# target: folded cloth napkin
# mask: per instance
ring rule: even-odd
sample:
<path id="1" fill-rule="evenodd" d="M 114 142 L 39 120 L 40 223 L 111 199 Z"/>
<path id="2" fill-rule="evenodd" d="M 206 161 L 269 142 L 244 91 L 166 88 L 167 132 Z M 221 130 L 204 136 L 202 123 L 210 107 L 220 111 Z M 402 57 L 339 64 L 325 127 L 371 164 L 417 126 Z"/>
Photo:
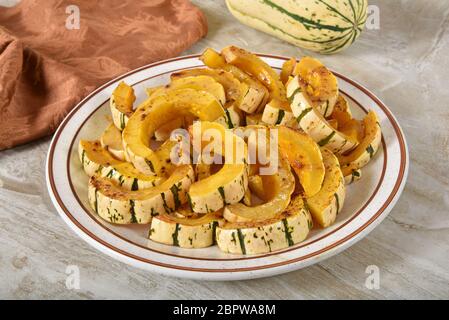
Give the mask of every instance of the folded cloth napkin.
<path id="1" fill-rule="evenodd" d="M 66 114 L 87 94 L 103 83 L 127 71 L 149 63 L 178 55 L 207 33 L 207 22 L 201 11 L 187 0 L 153 0 L 145 1 L 123 0 L 93 1 L 53 0 L 23 0 L 16 7 L 0 9 L 0 150 L 28 142 L 53 133 Z"/>

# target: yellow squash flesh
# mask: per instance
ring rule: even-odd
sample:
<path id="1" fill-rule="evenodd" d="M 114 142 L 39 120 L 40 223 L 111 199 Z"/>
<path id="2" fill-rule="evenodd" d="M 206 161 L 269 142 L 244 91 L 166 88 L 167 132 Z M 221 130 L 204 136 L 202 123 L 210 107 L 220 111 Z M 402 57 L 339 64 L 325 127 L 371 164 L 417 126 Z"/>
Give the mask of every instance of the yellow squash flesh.
<path id="1" fill-rule="evenodd" d="M 360 143 L 354 150 L 347 154 L 338 155 L 338 159 L 342 167 L 352 164 L 358 169 L 359 169 L 366 165 L 370 160 L 376 153 L 380 145 L 381 141 L 381 132 L 379 120 L 375 112 L 371 110 L 365 117 L 362 122 L 364 129 L 364 136 Z"/>
<path id="2" fill-rule="evenodd" d="M 136 98 L 134 94 L 134 89 L 125 83 L 126 82 L 121 81 L 118 86 L 114 90 L 110 99 L 110 107 L 113 121 L 114 125 L 120 130 L 123 130 L 129 118 L 133 112 L 133 104 Z"/>
<path id="3" fill-rule="evenodd" d="M 314 220 L 322 227 L 327 227 L 334 223 L 337 215 L 341 210 L 343 206 L 345 198 L 345 181 L 337 159 L 332 152 L 323 147 L 322 151 L 326 172 L 322 187 L 318 193 L 312 197 L 306 200 Z"/>
<path id="4" fill-rule="evenodd" d="M 230 46 L 222 49 L 222 54 L 227 63 L 231 64 L 252 75 L 267 87 L 270 93 L 270 99 L 276 99 L 282 101 L 286 101 L 286 96 L 285 87 L 277 73 L 266 63 L 257 56 L 240 48 L 234 46 Z"/>
<path id="5" fill-rule="evenodd" d="M 125 153 L 123 147 L 121 131 L 117 129 L 117 128 L 114 124 L 110 124 L 105 130 L 102 135 L 100 140 L 102 147 L 112 154 L 113 156 L 119 160 L 124 161 L 126 160 Z"/>
<path id="6" fill-rule="evenodd" d="M 337 79 L 319 60 L 309 57 L 303 57 L 295 67 L 293 75 L 300 77 L 303 90 L 302 94 L 306 94 L 316 109 L 325 117 L 330 116 L 337 101 L 339 93 Z"/>
<path id="7" fill-rule="evenodd" d="M 225 91 L 227 101 L 239 101 L 242 97 L 242 96 L 246 91 L 242 87 L 242 83 L 231 73 L 223 70 L 203 68 L 196 68 L 173 73 L 171 76 L 172 81 L 176 81 L 178 79 L 187 77 L 200 76 L 206 76 L 214 78 L 216 81 L 222 85 Z"/>
<path id="8" fill-rule="evenodd" d="M 270 200 L 260 205 L 249 207 L 241 203 L 226 206 L 223 214 L 226 220 L 232 222 L 236 222 L 261 221 L 271 219 L 285 210 L 289 204 L 291 195 L 294 191 L 295 183 L 294 177 L 290 170 L 289 164 L 283 159 L 279 159 L 279 164 L 278 171 L 272 178 L 268 178 L 276 185 L 272 186 L 264 185 L 264 195 L 267 199 L 271 198 Z"/>
<path id="9" fill-rule="evenodd" d="M 323 161 L 319 146 L 307 135 L 297 130 L 278 125 L 279 143 L 280 153 L 286 158 L 297 175 L 298 176 L 306 197 L 310 197 L 318 193 L 321 188 L 325 173 Z"/>
<path id="10" fill-rule="evenodd" d="M 292 74 L 297 62 L 296 59 L 297 58 L 291 58 L 285 62 L 284 63 L 281 70 L 280 78 L 284 85 L 286 85 L 289 79 Z"/>
<path id="11" fill-rule="evenodd" d="M 250 114 L 257 112 L 263 108 L 267 102 L 270 95 L 268 89 L 257 80 L 254 79 L 242 70 L 232 64 L 228 64 L 224 58 L 217 52 L 212 49 L 208 48 L 204 52 L 200 58 L 204 63 L 207 66 L 214 69 L 219 69 L 228 72 L 241 82 L 243 94 L 239 100 L 237 100 L 237 104 L 240 109 Z"/>
<path id="12" fill-rule="evenodd" d="M 224 115 L 224 110 L 216 98 L 209 93 L 190 89 L 176 89 L 168 91 L 166 94 L 154 98 L 150 98 L 140 106 L 129 120 L 123 132 L 123 141 L 125 149 L 130 160 L 138 170 L 146 174 L 158 174 L 163 166 L 154 151 L 150 147 L 150 137 L 152 137 L 157 129 L 183 114 L 191 114 L 197 117 L 201 120 L 207 120 L 212 121 Z"/>
<path id="13" fill-rule="evenodd" d="M 89 176 L 100 175 L 114 180 L 122 187 L 129 190 L 138 190 L 152 187 L 158 185 L 163 181 L 163 177 L 158 177 L 151 175 L 146 175 L 137 170 L 132 164 L 114 159 L 106 149 L 102 147 L 98 141 L 91 141 L 81 140 L 79 144 L 79 155 L 85 171 Z"/>
<path id="14" fill-rule="evenodd" d="M 216 211 L 220 209 L 227 204 L 232 204 L 241 200 L 246 192 L 248 181 L 248 166 L 246 160 L 247 154 L 246 145 L 242 139 L 228 131 L 221 125 L 217 123 L 202 121 L 200 129 L 200 137 L 194 137 L 194 139 L 201 139 L 201 148 L 205 147 L 205 141 L 203 141 L 204 133 L 210 130 L 214 130 L 217 134 L 221 135 L 222 144 L 218 152 L 225 157 L 223 166 L 218 172 L 207 177 L 192 184 L 189 193 L 191 203 L 191 207 L 194 212 L 205 213 Z M 232 159 L 228 159 L 225 150 L 226 138 L 232 139 L 232 144 L 234 151 L 232 155 Z M 235 159 L 238 155 L 236 152 L 237 148 L 242 148 L 243 152 L 243 159 Z M 190 128 L 191 136 L 195 135 L 194 128 Z"/>
<path id="15" fill-rule="evenodd" d="M 176 89 L 193 89 L 199 91 L 203 91 L 207 92 L 211 94 L 219 101 L 222 106 L 224 106 L 226 102 L 226 98 L 225 93 L 223 86 L 212 77 L 203 75 L 197 76 L 185 77 L 174 79 L 169 85 L 160 88 L 154 91 L 151 95 L 151 97 L 156 97 L 163 94 L 166 94 L 168 91 Z"/>

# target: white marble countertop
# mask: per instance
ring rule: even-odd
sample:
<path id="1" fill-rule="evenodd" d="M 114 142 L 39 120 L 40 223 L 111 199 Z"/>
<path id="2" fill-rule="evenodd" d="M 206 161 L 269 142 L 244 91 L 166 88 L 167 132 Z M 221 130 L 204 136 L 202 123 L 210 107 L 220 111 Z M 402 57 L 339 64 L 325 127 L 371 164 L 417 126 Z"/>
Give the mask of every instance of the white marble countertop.
<path id="1" fill-rule="evenodd" d="M 369 1 L 380 8 L 380 30 L 366 30 L 352 48 L 338 55 L 319 57 L 330 67 L 349 76 L 365 85 L 387 103 L 397 117 L 405 132 L 410 151 L 411 167 L 407 185 L 401 198 L 387 219 L 370 234 L 348 250 L 319 264 L 291 273 L 266 279 L 232 282 L 203 282 L 164 277 L 125 265 L 99 252 L 77 237 L 59 217 L 48 196 L 44 175 L 44 165 L 50 138 L 45 139 L 6 151 L 0 152 L 0 298 L 76 298 L 122 298 L 237 299 L 342 298 L 346 299 L 363 298 L 449 298 L 449 93 L 447 75 L 449 68 L 449 2 L 444 0 L 423 1 L 419 0 L 397 1 Z M 208 17 L 209 35 L 185 53 L 200 53 L 207 45 L 218 49 L 231 43 L 254 51 L 299 57 L 304 54 L 300 49 L 239 24 L 227 11 L 222 1 L 195 0 Z M 80 289 L 66 289 L 66 267 L 74 264 L 80 268 Z M 377 265 L 380 271 L 380 288 L 372 291 L 366 287 L 366 268 L 370 265 Z"/>

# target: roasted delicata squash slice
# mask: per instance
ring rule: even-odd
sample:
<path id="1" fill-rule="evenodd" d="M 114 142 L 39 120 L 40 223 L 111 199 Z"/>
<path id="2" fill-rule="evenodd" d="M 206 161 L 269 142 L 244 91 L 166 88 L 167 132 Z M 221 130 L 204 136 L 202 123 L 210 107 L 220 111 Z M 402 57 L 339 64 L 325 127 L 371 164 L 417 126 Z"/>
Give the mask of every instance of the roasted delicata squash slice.
<path id="1" fill-rule="evenodd" d="M 155 140 L 158 141 L 165 141 L 169 139 L 173 131 L 180 128 L 188 128 L 194 121 L 195 119 L 196 118 L 190 115 L 184 115 L 186 116 L 181 116 L 170 121 L 159 128 L 155 131 L 154 136 Z"/>
<path id="2" fill-rule="evenodd" d="M 222 49 L 221 53 L 226 62 L 239 68 L 257 79 L 268 88 L 270 95 L 270 100 L 275 99 L 286 103 L 286 94 L 285 87 L 281 80 L 279 75 L 266 63 L 256 55 L 235 46 L 229 46 Z"/>
<path id="3" fill-rule="evenodd" d="M 252 135 L 247 131 L 254 131 L 255 134 L 258 129 L 269 129 L 277 134 L 277 145 L 280 155 L 286 159 L 298 177 L 301 185 L 301 194 L 306 197 L 312 196 L 320 190 L 324 177 L 324 165 L 319 146 L 307 135 L 303 132 L 297 129 L 293 129 L 285 126 L 276 126 L 272 127 L 260 126 L 248 126 L 244 128 L 246 137 Z M 247 144 L 252 148 L 254 141 L 250 139 Z M 259 153 L 262 146 L 258 143 L 256 147 Z M 266 150 L 261 153 L 268 155 L 270 154 L 270 150 Z M 275 137 L 270 130 L 270 139 Z"/>
<path id="4" fill-rule="evenodd" d="M 184 117 L 182 116 L 177 118 L 176 118 L 168 122 L 157 129 L 156 129 L 154 133 L 154 137 L 156 141 L 165 141 L 170 138 L 171 133 L 176 129 L 184 127 Z"/>
<path id="5" fill-rule="evenodd" d="M 329 149 L 334 153 L 341 154 L 349 151 L 353 149 L 358 145 L 358 141 L 333 128 L 326 120 L 319 111 L 315 108 L 306 95 L 300 94 L 302 91 L 299 78 L 295 77 L 287 86 L 287 94 L 291 102 L 291 107 L 294 115 L 300 127 L 315 141 L 322 147 L 325 147 Z"/>
<path id="6" fill-rule="evenodd" d="M 353 183 L 361 179 L 362 173 L 361 169 L 358 168 L 356 163 L 350 163 L 340 167 L 343 175 L 344 176 L 345 184 L 348 185 Z"/>
<path id="7" fill-rule="evenodd" d="M 172 163 L 172 153 L 178 149 L 175 149 L 177 145 L 178 141 L 166 140 L 154 151 L 161 165 L 159 175 L 163 177 L 167 177 L 171 175 L 176 168 L 176 164 Z M 179 153 L 178 156 L 182 156 Z"/>
<path id="8" fill-rule="evenodd" d="M 134 191 L 138 190 L 147 189 L 159 185 L 164 179 L 164 178 L 152 175 L 147 175 L 143 174 L 135 168 L 132 164 L 125 162 L 118 164 L 113 164 L 109 166 L 101 168 L 100 176 L 115 180 L 118 184 L 118 185 L 128 190 L 132 190 Z"/>
<path id="9" fill-rule="evenodd" d="M 283 159 L 279 159 L 279 166 L 276 174 L 268 176 L 261 176 L 263 192 L 258 197 L 268 201 L 264 203 L 256 206 L 249 207 L 241 203 L 238 203 L 226 206 L 223 213 L 224 218 L 228 221 L 233 222 L 243 222 L 268 220 L 283 212 L 289 204 L 291 195 L 294 191 L 295 183 L 294 177 L 290 170 L 290 167 L 287 161 Z"/>
<path id="10" fill-rule="evenodd" d="M 247 114 L 245 117 L 246 121 L 246 125 L 259 125 L 263 124 L 262 118 L 262 114 Z"/>
<path id="11" fill-rule="evenodd" d="M 212 77 L 204 75 L 198 76 L 186 77 L 172 80 L 170 87 L 175 88 L 190 88 L 201 91 L 205 91 L 210 93 L 214 95 L 220 103 L 224 106 L 226 102 L 226 96 L 224 88 L 221 84 Z"/>
<path id="12" fill-rule="evenodd" d="M 200 123 L 200 132 L 202 143 L 201 149 L 206 145 L 203 140 L 205 131 L 212 130 L 216 133 L 221 135 L 222 146 L 220 146 L 220 153 L 224 158 L 224 163 L 221 169 L 216 173 L 202 180 L 193 183 L 189 191 L 189 198 L 192 211 L 199 213 L 208 213 L 217 211 L 226 205 L 237 203 L 244 197 L 248 184 L 247 148 L 245 142 L 239 137 L 226 129 L 221 125 L 217 123 L 204 121 Z M 234 150 L 232 157 L 234 159 L 228 159 L 229 155 L 225 151 L 225 144 L 229 142 L 225 139 L 230 139 Z M 196 135 L 194 127 L 191 127 L 191 136 Z"/>
<path id="13" fill-rule="evenodd" d="M 189 165 L 183 165 L 176 168 L 174 172 L 169 178 L 159 185 L 152 188 L 135 191 L 131 191 L 122 187 L 115 181 L 104 177 L 92 176 L 89 182 L 88 195 L 90 205 L 97 214 L 104 219 L 110 222 L 118 224 L 126 224 L 133 223 L 146 224 L 151 222 L 152 217 L 156 216 L 162 213 L 171 213 L 175 211 L 183 204 L 187 202 L 187 192 L 194 178 L 193 168 Z"/>
<path id="14" fill-rule="evenodd" d="M 223 220 L 221 212 L 215 212 L 196 217 L 192 217 L 188 218 L 184 217 L 179 217 L 174 214 L 169 214 L 163 213 L 153 217 L 149 233 L 149 239 L 161 243 L 186 248 L 202 248 L 212 246 L 215 242 L 216 228 Z"/>
<path id="15" fill-rule="evenodd" d="M 102 135 L 100 139 L 101 145 L 104 148 L 116 158 L 121 161 L 125 161 L 126 159 L 122 141 L 122 136 L 121 131 L 117 129 L 117 128 L 114 124 L 110 124 L 105 130 Z"/>
<path id="16" fill-rule="evenodd" d="M 162 178 L 150 175 L 145 175 L 140 172 L 131 164 L 126 162 L 122 162 L 113 158 L 109 152 L 101 146 L 98 141 L 91 141 L 81 140 L 78 148 L 80 159 L 83 164 L 84 170 L 88 176 L 99 175 L 115 180 L 122 188 L 130 190 L 136 190 L 148 188 L 161 184 Z"/>
<path id="17" fill-rule="evenodd" d="M 286 61 L 285 61 L 282 67 L 280 75 L 280 78 L 284 85 L 286 85 L 290 78 L 293 73 L 294 70 L 297 63 L 297 60 L 293 57 Z"/>
<path id="18" fill-rule="evenodd" d="M 226 116 L 224 117 L 219 118 L 215 121 L 230 129 L 238 127 L 243 123 L 243 115 L 241 110 L 234 104 L 229 104 L 225 105 L 225 112 Z"/>
<path id="19" fill-rule="evenodd" d="M 172 82 L 170 86 L 174 88 L 184 87 L 188 87 L 199 90 L 203 90 L 212 93 L 222 104 L 225 110 L 226 117 L 222 117 L 216 120 L 216 121 L 225 125 L 226 127 L 231 128 L 237 127 L 242 124 L 243 116 L 239 106 L 244 100 L 249 88 L 247 84 L 241 82 L 230 73 L 222 70 L 215 70 L 217 74 L 211 73 L 208 75 L 186 76 L 184 75 L 189 73 L 189 72 L 176 76 L 172 77 Z M 202 70 L 200 69 L 192 69 L 195 70 Z M 204 69 L 211 71 L 210 69 Z"/>
<path id="20" fill-rule="evenodd" d="M 113 122 L 116 127 L 120 130 L 124 129 L 129 118 L 133 112 L 133 104 L 136 98 L 134 94 L 134 89 L 122 81 L 115 89 L 112 94 L 110 100 L 110 106 Z"/>
<path id="21" fill-rule="evenodd" d="M 237 102 L 237 106 L 244 111 L 251 114 L 256 112 L 265 105 L 269 97 L 269 92 L 267 88 L 258 81 L 252 78 L 242 70 L 235 66 L 227 63 L 225 59 L 218 53 L 212 49 L 207 48 L 200 58 L 204 63 L 207 66 L 214 69 L 220 69 L 230 73 L 237 79 L 240 81 L 242 86 L 240 99 Z"/>
<path id="22" fill-rule="evenodd" d="M 226 95 L 226 101 L 238 101 L 246 93 L 243 88 L 241 82 L 231 73 L 223 70 L 203 68 L 197 68 L 193 69 L 190 69 L 171 74 L 171 80 L 174 81 L 181 78 L 200 76 L 205 76 L 210 77 L 222 85 L 225 91 Z"/>
<path id="23" fill-rule="evenodd" d="M 315 222 L 322 227 L 327 227 L 334 223 L 337 215 L 341 210 L 344 204 L 345 196 L 345 183 L 342 172 L 340 168 L 338 160 L 334 154 L 329 150 L 325 148 L 322 148 L 322 153 L 326 172 L 321 190 L 314 196 L 306 200 L 310 211 Z"/>
<path id="24" fill-rule="evenodd" d="M 215 69 L 223 69 L 227 64 L 227 63 L 223 56 L 212 48 L 207 48 L 202 54 L 199 59 L 207 66 L 210 68 Z"/>
<path id="25" fill-rule="evenodd" d="M 211 94 L 219 101 L 222 106 L 224 106 L 226 102 L 226 97 L 225 92 L 223 86 L 212 77 L 203 75 L 198 76 L 184 77 L 173 79 L 171 83 L 166 86 L 154 91 L 150 97 L 155 97 L 161 94 L 164 94 L 166 90 L 181 89 L 192 89 L 200 91 L 204 91 Z"/>
<path id="26" fill-rule="evenodd" d="M 209 177 L 214 174 L 218 172 L 222 167 L 224 165 L 220 164 L 213 164 L 197 163 L 195 166 L 195 170 L 196 180 L 202 180 Z"/>
<path id="27" fill-rule="evenodd" d="M 295 128 L 299 126 L 298 125 L 288 103 L 284 103 L 278 100 L 271 100 L 265 107 L 262 116 L 262 120 L 265 124 L 272 125 L 283 125 L 290 126 Z"/>
<path id="28" fill-rule="evenodd" d="M 290 203 L 285 211 L 270 219 L 263 221 L 239 222 L 240 223 L 229 222 L 217 227 L 216 233 L 216 240 L 218 245 L 221 250 L 227 253 L 240 254 L 259 254 L 271 252 L 289 247 L 301 242 L 306 238 L 313 226 L 312 218 L 301 197 L 297 195 Z"/>
<path id="29" fill-rule="evenodd" d="M 331 114 L 329 118 L 329 119 L 336 120 L 339 126 L 344 126 L 353 119 L 352 113 L 350 109 L 349 104 L 346 98 L 341 94 L 339 94 L 337 101 Z"/>
<path id="30" fill-rule="evenodd" d="M 212 165 L 203 163 L 199 163 L 195 165 L 195 172 L 196 180 L 202 180 L 212 175 Z"/>
<path id="31" fill-rule="evenodd" d="M 303 57 L 295 66 L 293 73 L 296 76 L 300 78 L 303 90 L 297 94 L 300 95 L 306 95 L 308 99 L 304 99 L 305 101 L 309 101 L 313 106 L 318 111 L 325 117 L 331 116 L 339 94 L 337 79 L 319 60 L 309 57 Z"/>
<path id="32" fill-rule="evenodd" d="M 162 164 L 155 153 L 150 147 L 150 139 L 156 130 L 165 124 L 182 115 L 190 114 L 202 120 L 213 121 L 220 117 L 224 116 L 224 110 L 216 98 L 207 92 L 190 89 L 176 89 L 169 90 L 163 95 L 146 100 L 135 112 L 129 120 L 123 132 L 123 144 L 128 157 L 137 169 L 146 174 L 158 174 L 162 168 Z"/>
<path id="33" fill-rule="evenodd" d="M 370 111 L 365 117 L 362 122 L 364 130 L 364 136 L 362 140 L 358 146 L 352 151 L 350 153 L 338 155 L 338 159 L 342 167 L 347 165 L 351 165 L 359 169 L 366 165 L 376 153 L 378 151 L 382 136 L 381 131 L 379 120 L 375 112 L 374 111 Z"/>
<path id="34" fill-rule="evenodd" d="M 345 184 L 348 185 L 353 183 L 361 179 L 362 175 L 362 173 L 361 169 L 354 169 L 356 170 L 352 170 L 350 174 L 344 176 Z"/>
<path id="35" fill-rule="evenodd" d="M 278 137 L 280 153 L 286 158 L 297 175 L 301 184 L 305 197 L 310 197 L 318 193 L 321 188 L 325 174 L 325 170 L 322 155 L 319 147 L 309 136 L 302 132 L 282 126 L 278 126 Z"/>
<path id="36" fill-rule="evenodd" d="M 268 196 L 268 192 L 266 193 L 265 194 L 264 183 L 264 179 L 262 178 L 272 177 L 270 176 L 253 175 L 248 177 L 248 185 L 249 191 L 260 199 L 266 201 L 273 199 Z M 270 185 L 270 190 L 276 189 L 271 187 L 274 185 Z M 279 183 L 278 183 L 274 186 L 278 187 L 279 187 Z M 266 182 L 269 179 L 265 179 Z"/>
<path id="37" fill-rule="evenodd" d="M 100 173 L 104 167 L 109 167 L 110 165 L 121 164 L 122 161 L 115 159 L 106 149 L 102 147 L 100 141 L 94 141 L 80 140 L 78 147 L 78 152 L 79 158 L 85 172 L 89 177 L 94 175 Z"/>
<path id="38" fill-rule="evenodd" d="M 238 109 L 231 103 L 226 104 L 226 98 L 223 86 L 212 77 L 206 76 L 197 76 L 195 77 L 189 77 L 174 79 L 170 85 L 157 89 L 151 94 L 150 98 L 155 98 L 162 95 L 165 95 L 171 91 L 175 90 L 176 91 L 180 89 L 191 89 L 210 94 L 215 97 L 222 107 L 221 114 L 215 121 L 219 122 L 229 128 L 233 128 L 240 125 L 241 119 L 241 115 L 234 109 Z"/>

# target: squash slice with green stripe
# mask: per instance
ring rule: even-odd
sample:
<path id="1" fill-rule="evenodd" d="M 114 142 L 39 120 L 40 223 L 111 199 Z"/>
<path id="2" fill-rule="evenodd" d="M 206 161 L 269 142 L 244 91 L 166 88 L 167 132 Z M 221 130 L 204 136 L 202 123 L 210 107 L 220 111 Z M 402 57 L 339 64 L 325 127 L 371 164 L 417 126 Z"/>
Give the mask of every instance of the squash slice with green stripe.
<path id="1" fill-rule="evenodd" d="M 198 123 L 199 127 L 192 126 L 189 130 L 194 141 L 198 141 L 202 145 L 193 146 L 198 152 L 202 152 L 208 141 L 206 135 L 208 133 L 216 134 L 221 140 L 218 150 L 214 150 L 224 157 L 224 163 L 222 167 L 218 172 L 192 184 L 189 191 L 189 197 L 192 211 L 199 213 L 208 213 L 217 211 L 227 205 L 237 203 L 244 197 L 248 184 L 247 147 L 243 139 L 234 134 L 218 123 L 202 121 L 204 122 Z M 226 152 L 226 144 L 233 147 L 232 155 Z"/>
<path id="2" fill-rule="evenodd" d="M 354 168 L 359 169 L 365 166 L 374 156 L 377 152 L 379 148 L 381 141 L 382 135 L 379 120 L 376 113 L 371 110 L 365 117 L 362 121 L 363 129 L 364 127 L 364 136 L 359 145 L 352 151 L 348 153 L 338 155 L 338 159 L 342 167 L 350 165 Z"/>
<path id="3" fill-rule="evenodd" d="M 122 140 L 122 136 L 121 132 L 114 124 L 110 124 L 105 130 L 102 135 L 100 139 L 101 145 L 104 148 L 116 158 L 122 161 L 126 161 L 126 157 L 123 146 Z"/>
<path id="4" fill-rule="evenodd" d="M 235 66 L 259 80 L 269 90 L 269 101 L 274 100 L 278 100 L 282 103 L 285 103 L 287 110 L 289 109 L 286 97 L 286 92 L 285 87 L 280 78 L 279 74 L 274 71 L 271 67 L 256 55 L 245 50 L 234 46 L 229 46 L 222 49 L 221 53 L 227 63 Z"/>
<path id="5" fill-rule="evenodd" d="M 217 227 L 216 233 L 216 240 L 219 248 L 226 253 L 239 254 L 261 254 L 275 251 L 290 247 L 301 242 L 306 238 L 313 226 L 312 218 L 303 201 L 300 196 L 296 196 L 290 203 L 284 212 L 265 220 L 242 222 L 229 222 Z"/>
<path id="6" fill-rule="evenodd" d="M 202 248 L 211 246 L 215 244 L 216 227 L 223 222 L 222 212 L 215 212 L 196 217 L 180 217 L 173 213 L 169 214 L 163 213 L 153 217 L 149 233 L 149 239 L 161 243 L 169 245 L 176 246 L 183 248 Z"/>
<path id="7" fill-rule="evenodd" d="M 308 97 L 303 99 L 305 101 L 310 101 L 312 106 L 326 118 L 331 115 L 338 98 L 339 94 L 337 79 L 319 60 L 305 56 L 296 65 L 293 72 L 293 76 L 299 76 L 301 86 L 301 90 L 296 93 L 299 95 L 305 95 Z"/>
<path id="8" fill-rule="evenodd" d="M 334 154 L 329 150 L 325 148 L 322 148 L 322 153 L 326 172 L 321 190 L 314 196 L 306 199 L 307 204 L 314 220 L 318 225 L 324 228 L 333 224 L 337 215 L 342 209 L 344 204 L 346 191 L 345 188 L 345 183 L 342 172 L 340 168 L 338 160 Z"/>
<path id="9" fill-rule="evenodd" d="M 167 91 L 177 89 L 191 89 L 199 91 L 203 91 L 207 92 L 211 94 L 219 101 L 223 107 L 226 102 L 226 97 L 224 87 L 212 77 L 204 75 L 199 75 L 197 76 L 193 76 L 176 78 L 172 80 L 170 84 L 157 88 L 152 92 L 150 97 L 154 98 L 161 95 L 166 94 Z"/>
<path id="10" fill-rule="evenodd" d="M 200 76 L 205 76 L 210 77 L 222 85 L 225 91 L 226 97 L 226 101 L 232 101 L 237 102 L 241 100 L 247 91 L 247 85 L 244 84 L 231 73 L 223 70 L 204 68 L 197 68 L 185 70 L 171 74 L 171 78 L 172 82 L 182 78 Z"/>
<path id="11" fill-rule="evenodd" d="M 202 120 L 213 121 L 220 117 L 224 116 L 224 109 L 216 98 L 208 92 L 185 88 L 169 90 L 164 94 L 154 98 L 149 98 L 141 104 L 129 120 L 123 132 L 123 144 L 128 157 L 135 167 L 143 173 L 150 175 L 158 175 L 163 167 L 163 165 L 157 155 L 150 147 L 150 139 L 154 134 L 156 130 L 165 124 L 182 115 L 192 115 Z"/>
<path id="12" fill-rule="evenodd" d="M 234 76 L 241 84 L 241 89 L 240 87 L 241 94 L 237 102 L 237 107 L 243 111 L 250 114 L 258 112 L 260 109 L 264 107 L 269 97 L 268 89 L 258 81 L 254 79 L 236 66 L 227 63 L 225 59 L 217 52 L 210 48 L 207 48 L 199 59 L 207 66 L 213 69 L 219 69 L 217 70 L 228 72 Z"/>
<path id="13" fill-rule="evenodd" d="M 236 112 L 236 108 L 233 103 L 226 103 L 226 94 L 223 86 L 212 77 L 204 75 L 197 76 L 183 77 L 173 79 L 169 85 L 155 89 L 151 95 L 151 99 L 166 94 L 171 90 L 184 89 L 193 89 L 202 92 L 209 93 L 215 97 L 223 109 L 223 115 L 214 120 L 229 128 L 233 128 L 239 126 L 241 121 L 241 116 Z"/>
<path id="14" fill-rule="evenodd" d="M 94 211 L 102 218 L 112 223 L 119 224 L 126 224 L 133 223 L 146 224 L 151 222 L 152 217 L 156 216 L 162 213 L 169 213 L 174 212 L 183 204 L 187 203 L 187 192 L 194 178 L 193 168 L 189 165 L 183 165 L 178 167 L 169 178 L 159 185 L 152 188 L 134 191 L 123 188 L 114 180 L 104 177 L 96 176 L 92 176 L 89 181 L 88 194 L 89 202 Z"/>
<path id="15" fill-rule="evenodd" d="M 110 100 L 110 106 L 113 122 L 116 127 L 121 131 L 124 129 L 129 119 L 133 113 L 133 104 L 136 98 L 134 94 L 134 89 L 125 83 L 126 82 L 121 81 L 115 89 L 112 94 Z"/>
<path id="16" fill-rule="evenodd" d="M 122 163 L 122 161 L 118 160 L 111 155 L 106 149 L 102 147 L 100 141 L 96 141 L 80 140 L 78 146 L 78 153 L 80 161 L 85 172 L 89 177 L 94 175 L 100 173 L 103 168 L 111 165 L 118 164 Z"/>
<path id="17" fill-rule="evenodd" d="M 302 90 L 299 77 L 297 76 L 287 85 L 287 91 L 290 101 L 292 101 L 291 106 L 294 115 L 300 127 L 315 141 L 322 147 L 325 147 L 329 149 L 334 153 L 341 154 L 349 151 L 353 149 L 358 145 L 358 141 L 346 135 L 332 127 L 322 115 L 312 104 L 306 95 L 299 94 Z"/>
<path id="18" fill-rule="evenodd" d="M 345 184 L 348 185 L 353 183 L 361 179 L 362 175 L 362 173 L 361 169 L 354 169 L 356 170 L 352 170 L 350 174 L 344 176 Z"/>
<path id="19" fill-rule="evenodd" d="M 278 100 L 272 100 L 267 103 L 264 109 L 262 116 L 262 120 L 265 124 L 272 125 L 282 125 L 289 126 L 295 128 L 299 127 L 288 103 L 283 103 Z"/>
<path id="20" fill-rule="evenodd" d="M 107 150 L 102 147 L 98 141 L 91 141 L 81 140 L 78 148 L 80 160 L 83 164 L 84 170 L 88 176 L 98 175 L 109 178 L 116 181 L 120 186 L 128 190 L 137 190 L 149 188 L 160 184 L 165 179 L 162 177 L 151 175 L 146 175 L 137 170 L 131 163 L 116 160 Z M 163 145 L 155 151 L 160 155 L 167 146 Z M 166 154 L 163 158 L 167 158 Z"/>

